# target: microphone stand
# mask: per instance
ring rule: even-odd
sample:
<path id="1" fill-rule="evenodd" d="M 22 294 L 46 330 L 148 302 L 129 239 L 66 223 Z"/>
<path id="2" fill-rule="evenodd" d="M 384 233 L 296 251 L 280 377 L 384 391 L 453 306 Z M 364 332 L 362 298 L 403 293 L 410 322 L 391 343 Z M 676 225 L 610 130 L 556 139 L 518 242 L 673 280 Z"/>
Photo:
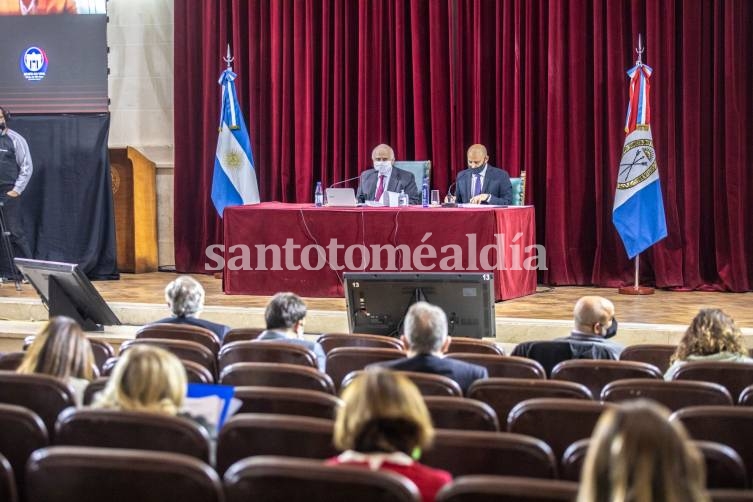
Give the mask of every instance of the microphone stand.
<path id="1" fill-rule="evenodd" d="M 15 288 L 18 292 L 22 290 L 21 281 L 16 270 L 12 245 L 10 240 L 11 232 L 8 231 L 4 212 L 4 202 L 0 200 L 0 238 L 2 241 L 2 246 L 8 259 L 9 273 L 13 275 L 15 284 Z"/>

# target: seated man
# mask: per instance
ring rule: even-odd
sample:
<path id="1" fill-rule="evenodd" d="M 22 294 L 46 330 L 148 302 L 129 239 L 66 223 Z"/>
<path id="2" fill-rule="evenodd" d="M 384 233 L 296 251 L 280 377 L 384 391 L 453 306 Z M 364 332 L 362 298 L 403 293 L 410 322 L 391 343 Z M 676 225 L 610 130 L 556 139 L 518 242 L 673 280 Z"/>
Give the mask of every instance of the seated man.
<path id="1" fill-rule="evenodd" d="M 399 193 L 403 190 L 408 196 L 411 204 L 418 204 L 420 200 L 419 192 L 413 174 L 407 171 L 394 167 L 395 154 L 391 147 L 385 144 L 379 144 L 372 152 L 373 168 L 364 171 L 360 177 L 356 198 L 361 202 L 368 201 L 376 201 L 385 203 L 386 191 Z"/>
<path id="2" fill-rule="evenodd" d="M 168 284 L 165 289 L 165 299 L 173 315 L 155 322 L 154 324 L 161 323 L 186 324 L 208 329 L 215 333 L 221 342 L 230 327 L 198 318 L 203 308 L 205 297 L 205 291 L 199 282 L 187 275 L 183 275 Z"/>
<path id="3" fill-rule="evenodd" d="M 449 346 L 451 340 L 448 334 L 448 324 L 445 312 L 440 308 L 425 302 L 417 302 L 409 308 L 404 321 L 404 331 L 403 340 L 408 348 L 408 357 L 378 364 L 381 366 L 398 371 L 410 371 L 437 374 L 451 378 L 458 383 L 464 394 L 475 380 L 488 377 L 488 371 L 484 367 L 449 358 L 444 358 L 443 354 Z"/>
<path id="4" fill-rule="evenodd" d="M 306 310 L 306 306 L 302 299 L 294 293 L 285 292 L 276 294 L 270 301 L 265 310 L 266 329 L 256 340 L 275 341 L 300 345 L 313 351 L 317 358 L 317 363 L 320 370 L 325 371 L 326 355 L 321 345 L 316 342 L 303 339 Z"/>
<path id="5" fill-rule="evenodd" d="M 477 144 L 470 146 L 467 152 L 467 162 L 468 168 L 460 172 L 456 179 L 456 203 L 507 205 L 512 204 L 512 187 L 509 175 L 505 170 L 489 165 L 487 151 L 484 145 Z"/>

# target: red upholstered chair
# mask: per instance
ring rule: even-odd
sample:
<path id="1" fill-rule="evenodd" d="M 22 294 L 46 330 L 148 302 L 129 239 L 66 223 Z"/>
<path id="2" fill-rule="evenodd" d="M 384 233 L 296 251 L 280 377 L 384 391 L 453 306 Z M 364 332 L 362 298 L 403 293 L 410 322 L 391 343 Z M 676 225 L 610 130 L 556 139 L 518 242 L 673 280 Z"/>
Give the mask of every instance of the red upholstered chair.
<path id="1" fill-rule="evenodd" d="M 709 490 L 709 494 L 711 502 L 753 502 L 753 491 L 747 490 L 717 489 L 719 490 Z"/>
<path id="2" fill-rule="evenodd" d="M 745 387 L 753 384 L 753 364 L 716 361 L 692 361 L 686 363 L 679 367 L 673 377 L 674 380 L 692 380 L 712 382 L 725 386 L 734 400 L 738 398 Z"/>
<path id="3" fill-rule="evenodd" d="M 504 355 L 504 351 L 494 343 L 472 338 L 460 337 L 452 337 L 451 342 L 446 353 L 475 353 L 479 354 Z"/>
<path id="4" fill-rule="evenodd" d="M 235 386 L 254 386 L 287 387 L 319 391 L 334 394 L 334 385 L 329 375 L 314 368 L 294 364 L 276 363 L 235 363 L 225 367 L 220 376 L 220 383 Z"/>
<path id="5" fill-rule="evenodd" d="M 109 358 L 114 357 L 115 353 L 112 345 L 105 341 L 94 338 L 88 338 L 91 346 L 96 366 L 101 375 L 102 370 L 105 363 Z M 32 335 L 33 336 L 27 336 L 24 340 L 23 350 L 26 351 L 33 342 L 36 336 Z"/>
<path id="6" fill-rule="evenodd" d="M 303 346 L 283 342 L 255 340 L 251 341 L 241 341 L 223 345 L 218 356 L 220 373 L 228 366 L 232 364 L 246 362 L 260 362 L 275 363 L 296 364 L 314 368 L 318 368 L 317 359 L 313 351 Z"/>
<path id="7" fill-rule="evenodd" d="M 47 429 L 39 416 L 25 407 L 0 403 L 0 454 L 7 459 L 15 477 L 15 486 L 21 497 L 24 493 L 24 479 L 26 463 L 32 452 L 49 444 Z"/>
<path id="8" fill-rule="evenodd" d="M 598 398 L 605 385 L 616 380 L 631 378 L 662 379 L 663 375 L 656 367 L 645 363 L 628 361 L 594 360 L 581 359 L 564 361 L 556 365 L 553 369 L 551 375 L 551 380 L 564 380 L 579 383 L 588 387 L 594 397 Z"/>
<path id="9" fill-rule="evenodd" d="M 51 376 L 39 374 L 19 374 L 12 372 L 0 371 L 0 403 L 12 404 L 25 407 L 36 413 L 42 419 L 49 434 L 52 435 L 58 414 L 67 407 L 74 406 L 75 402 L 72 389 L 60 380 Z"/>
<path id="10" fill-rule="evenodd" d="M 132 347 L 141 344 L 155 346 L 162 348 L 172 353 L 180 359 L 194 362 L 203 366 L 209 370 L 213 375 L 217 375 L 217 362 L 216 355 L 209 349 L 205 346 L 197 342 L 185 340 L 162 338 L 138 338 L 140 339 L 128 340 L 121 345 L 119 353 L 123 354 Z M 111 371 L 111 359 L 105 363 L 104 372 Z"/>
<path id="11" fill-rule="evenodd" d="M 503 356 L 487 354 L 463 353 L 451 353 L 446 356 L 452 358 L 486 367 L 490 377 L 509 378 L 531 378 L 546 379 L 546 374 L 544 368 L 537 362 L 531 359 L 513 356 Z"/>
<path id="12" fill-rule="evenodd" d="M 20 365 L 25 355 L 25 352 L 8 352 L 0 355 L 0 370 L 5 371 L 16 371 Z"/>
<path id="13" fill-rule="evenodd" d="M 235 387 L 234 397 L 242 401 L 242 405 L 237 413 L 260 413 L 308 416 L 317 418 L 334 419 L 337 411 L 342 404 L 341 400 L 333 395 L 322 392 L 302 389 L 275 387 Z"/>
<path id="14" fill-rule="evenodd" d="M 383 348 L 359 347 L 341 347 L 332 349 L 327 355 L 326 366 L 326 371 L 332 379 L 335 385 L 336 389 L 340 389 L 343 380 L 351 371 L 361 370 L 372 364 L 403 358 L 405 357 L 405 353 L 395 349 Z"/>
<path id="15" fill-rule="evenodd" d="M 163 339 L 191 341 L 201 344 L 211 351 L 216 355 L 219 351 L 221 343 L 219 338 L 215 333 L 208 329 L 196 326 L 185 324 L 156 323 L 144 326 L 136 332 L 136 339 L 144 338 L 153 339 L 158 338 Z"/>
<path id="16" fill-rule="evenodd" d="M 453 380 L 445 376 L 426 373 L 401 371 L 399 373 L 412 381 L 417 387 L 423 396 L 462 397 L 462 391 L 459 385 Z M 363 373 L 363 370 L 350 372 L 343 380 L 341 387 L 341 391 L 347 387 L 356 377 Z"/>
<path id="17" fill-rule="evenodd" d="M 638 344 L 629 346 L 624 348 L 620 355 L 620 361 L 631 361 L 647 363 L 652 365 L 658 368 L 662 374 L 666 372 L 670 365 L 670 358 L 677 349 L 677 345 L 659 344 Z"/>
<path id="18" fill-rule="evenodd" d="M 477 400 L 459 397 L 431 396 L 425 396 L 424 400 L 431 416 L 434 427 L 446 429 L 491 431 L 499 431 L 499 422 L 495 411 L 487 404 Z"/>
<path id="19" fill-rule="evenodd" d="M 405 347 L 400 339 L 381 335 L 359 334 L 327 333 L 321 335 L 317 341 L 322 347 L 325 353 L 329 353 L 332 349 L 342 347 L 359 347 L 384 348 L 405 351 Z"/>
<path id="20" fill-rule="evenodd" d="M 494 501 L 515 502 L 545 502 L 574 501 L 577 494 L 578 484 L 573 482 L 523 477 L 493 476 L 474 475 L 459 477 L 450 484 L 443 488 L 437 496 L 436 502 L 490 502 Z"/>
<path id="21" fill-rule="evenodd" d="M 17 502 L 18 500 L 16 485 L 13 469 L 8 460 L 0 453 L 0 500 L 11 502 Z"/>
<path id="22" fill-rule="evenodd" d="M 260 334 L 266 330 L 263 328 L 233 328 L 227 332 L 223 340 L 223 345 L 238 341 L 248 341 L 255 340 Z"/>
<path id="23" fill-rule="evenodd" d="M 627 379 L 612 382 L 606 385 L 602 391 L 601 396 L 601 401 L 619 402 L 643 398 L 653 400 L 660 403 L 673 411 L 689 406 L 706 405 L 730 405 L 734 404 L 726 388 L 718 384 L 708 382 L 686 381 L 676 380 L 672 381 L 641 379 Z"/>
<path id="24" fill-rule="evenodd" d="M 103 391 L 110 377 L 101 377 L 89 383 L 86 388 L 84 392 L 83 399 L 83 404 L 86 406 L 92 404 L 94 401 L 96 394 Z"/>

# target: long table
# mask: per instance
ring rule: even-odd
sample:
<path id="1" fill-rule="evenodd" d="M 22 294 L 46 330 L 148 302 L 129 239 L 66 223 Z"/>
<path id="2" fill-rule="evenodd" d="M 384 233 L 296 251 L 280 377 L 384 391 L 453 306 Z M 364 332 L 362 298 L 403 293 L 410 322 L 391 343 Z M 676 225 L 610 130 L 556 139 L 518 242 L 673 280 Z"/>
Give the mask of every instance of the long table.
<path id="1" fill-rule="evenodd" d="M 292 291 L 307 297 L 343 297 L 343 273 L 349 271 L 443 271 L 494 272 L 495 300 L 506 300 L 534 293 L 536 286 L 536 270 L 525 266 L 534 263 L 535 215 L 533 206 L 518 206 L 503 208 L 424 208 L 415 206 L 396 208 L 343 208 L 315 207 L 310 204 L 291 204 L 268 202 L 256 205 L 228 207 L 224 213 L 224 257 L 223 288 L 229 294 L 270 295 L 280 291 Z"/>

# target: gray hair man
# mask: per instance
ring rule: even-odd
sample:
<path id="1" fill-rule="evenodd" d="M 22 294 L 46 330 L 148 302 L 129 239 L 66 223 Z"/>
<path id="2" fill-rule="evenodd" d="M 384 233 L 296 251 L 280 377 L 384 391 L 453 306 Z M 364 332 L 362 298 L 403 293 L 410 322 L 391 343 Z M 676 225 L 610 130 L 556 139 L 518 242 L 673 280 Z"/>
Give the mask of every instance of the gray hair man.
<path id="1" fill-rule="evenodd" d="M 418 204 L 420 200 L 419 193 L 413 173 L 394 167 L 395 155 L 393 150 L 389 145 L 381 144 L 375 147 L 372 152 L 372 168 L 365 171 L 360 175 L 357 197 L 363 201 L 376 201 L 387 205 L 387 192 L 394 192 L 399 193 L 403 190 L 408 196 L 411 204 Z"/>

